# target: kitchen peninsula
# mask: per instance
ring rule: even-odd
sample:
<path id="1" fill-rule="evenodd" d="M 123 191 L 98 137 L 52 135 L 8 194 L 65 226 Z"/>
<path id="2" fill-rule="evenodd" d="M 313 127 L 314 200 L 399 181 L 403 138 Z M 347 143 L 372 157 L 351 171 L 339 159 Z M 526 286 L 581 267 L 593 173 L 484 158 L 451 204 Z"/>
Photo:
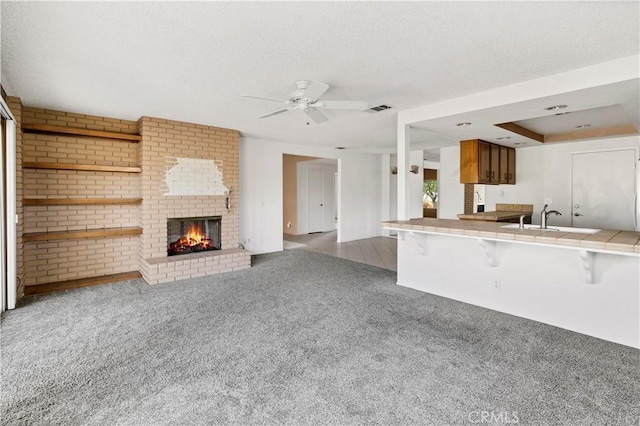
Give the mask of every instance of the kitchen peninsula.
<path id="1" fill-rule="evenodd" d="M 542 322 L 640 349 L 640 233 L 631 231 L 597 230 L 589 233 L 569 228 L 558 230 L 519 229 L 513 225 L 495 222 L 422 218 L 404 221 L 385 221 L 381 227 L 398 232 L 398 284 L 437 295 Z"/>
<path id="2" fill-rule="evenodd" d="M 531 224 L 531 217 L 533 213 L 533 204 L 504 204 L 496 203 L 496 211 L 491 211 L 462 214 L 458 214 L 457 217 L 462 220 L 477 220 L 497 222 L 519 222 L 520 215 L 524 215 L 524 223 Z"/>

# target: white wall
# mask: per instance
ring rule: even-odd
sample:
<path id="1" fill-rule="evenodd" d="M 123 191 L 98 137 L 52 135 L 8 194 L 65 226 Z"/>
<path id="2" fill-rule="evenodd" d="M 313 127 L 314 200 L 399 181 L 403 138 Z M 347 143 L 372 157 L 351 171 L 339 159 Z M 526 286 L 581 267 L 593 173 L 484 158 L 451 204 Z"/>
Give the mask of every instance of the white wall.
<path id="1" fill-rule="evenodd" d="M 545 198 L 551 198 L 553 202 L 550 207 L 561 212 L 563 216 L 552 216 L 553 224 L 560 226 L 571 226 L 571 153 L 633 147 L 640 147 L 640 136 L 631 136 L 618 138 L 566 143 L 556 143 L 548 145 L 539 145 L 517 149 L 516 158 L 516 185 L 485 185 L 485 211 L 495 210 L 495 203 L 511 203 L 534 204 L 533 224 L 539 224 L 539 215 L 534 213 L 543 209 Z M 462 213 L 464 208 L 464 185 L 459 183 L 459 147 L 441 148 L 439 206 L 438 217 L 455 219 L 457 214 Z"/>
<path id="2" fill-rule="evenodd" d="M 338 164 L 339 193 L 338 197 L 339 209 L 338 213 L 339 221 L 338 237 L 340 242 L 344 242 L 373 237 L 382 235 L 380 225 L 381 214 L 380 209 L 380 155 L 351 152 L 344 150 L 340 156 L 341 159 Z"/>
<path id="3" fill-rule="evenodd" d="M 449 219 L 457 219 L 457 214 L 463 213 L 464 209 L 464 185 L 460 183 L 459 146 L 441 148 L 440 153 L 440 168 L 438 174 L 439 187 L 438 200 L 438 218 Z"/>
<path id="4" fill-rule="evenodd" d="M 240 137 L 240 238 L 247 249 L 256 254 L 279 251 L 283 249 L 282 238 L 283 234 L 282 219 L 282 154 L 287 154 L 339 159 L 339 206 L 340 228 L 338 234 L 342 242 L 373 237 L 380 235 L 380 162 L 379 155 L 359 153 L 351 151 L 309 147 L 253 138 Z"/>
<path id="5" fill-rule="evenodd" d="M 314 161 L 297 162 L 297 230 L 299 235 L 308 233 L 308 178 L 309 170 L 319 170 L 324 171 L 324 232 L 330 231 L 335 229 L 334 207 L 336 195 L 335 175 L 337 171 L 337 165 L 321 164 Z"/>
<path id="6" fill-rule="evenodd" d="M 640 136 L 618 138 L 535 146 L 517 149 L 516 158 L 516 185 L 485 185 L 486 203 L 485 210 L 495 210 L 495 203 L 517 203 L 534 204 L 533 223 L 540 224 L 539 212 L 544 207 L 544 198 L 552 198 L 550 208 L 560 211 L 563 216 L 552 216 L 553 224 L 560 226 L 571 226 L 571 195 L 572 179 L 571 175 L 572 153 L 581 152 L 623 148 L 640 146 Z M 601 172 L 594 169 L 594 173 Z"/>

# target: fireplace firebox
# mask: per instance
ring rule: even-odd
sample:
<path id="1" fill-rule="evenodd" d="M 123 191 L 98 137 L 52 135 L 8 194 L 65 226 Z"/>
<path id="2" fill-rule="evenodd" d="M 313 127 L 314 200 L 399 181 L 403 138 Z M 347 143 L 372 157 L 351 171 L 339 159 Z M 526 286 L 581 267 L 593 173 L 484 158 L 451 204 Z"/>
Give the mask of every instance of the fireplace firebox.
<path id="1" fill-rule="evenodd" d="M 170 256 L 221 249 L 221 216 L 215 216 L 213 217 L 203 217 L 177 218 L 167 219 L 167 254 Z"/>

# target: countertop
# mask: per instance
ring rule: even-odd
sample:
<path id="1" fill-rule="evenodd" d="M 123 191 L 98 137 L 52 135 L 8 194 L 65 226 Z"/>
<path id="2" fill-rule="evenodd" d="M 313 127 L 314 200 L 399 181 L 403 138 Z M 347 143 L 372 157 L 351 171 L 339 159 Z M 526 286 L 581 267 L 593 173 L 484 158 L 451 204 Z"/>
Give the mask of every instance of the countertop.
<path id="1" fill-rule="evenodd" d="M 525 212 L 503 211 L 487 211 L 489 212 L 484 212 L 465 214 L 459 214 L 456 216 L 460 219 L 467 220 L 494 221 L 504 221 L 514 219 L 519 219 L 520 215 L 531 216 L 533 212 Z"/>
<path id="2" fill-rule="evenodd" d="M 609 252 L 627 255 L 640 255 L 640 232 L 613 230 L 601 230 L 593 234 L 570 233 L 550 230 L 526 230 L 502 228 L 505 224 L 497 222 L 470 220 L 438 219 L 422 218 L 403 221 L 387 221 L 380 223 L 383 228 L 438 234 L 449 234 L 453 236 L 465 236 L 498 241 L 540 244 L 590 251 L 598 251 Z"/>

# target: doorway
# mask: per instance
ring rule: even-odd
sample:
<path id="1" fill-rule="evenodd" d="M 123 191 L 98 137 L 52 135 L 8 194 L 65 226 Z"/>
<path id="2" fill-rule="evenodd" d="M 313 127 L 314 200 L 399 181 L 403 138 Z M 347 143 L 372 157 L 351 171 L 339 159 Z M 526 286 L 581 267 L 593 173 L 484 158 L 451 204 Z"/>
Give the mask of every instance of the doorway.
<path id="1" fill-rule="evenodd" d="M 637 229 L 637 182 L 636 161 L 638 153 L 635 148 L 579 153 L 572 153 L 572 226 L 585 228 L 614 229 L 632 231 Z"/>
<path id="2" fill-rule="evenodd" d="M 324 185 L 325 179 L 325 170 L 309 169 L 308 174 L 307 191 L 308 189 L 308 233 L 325 232 L 325 199 L 324 201 L 325 191 Z"/>
<path id="3" fill-rule="evenodd" d="M 339 183 L 338 160 L 332 159 L 283 154 L 283 233 L 288 237 L 320 232 L 327 233 L 337 230 L 338 214 L 338 199 Z"/>

